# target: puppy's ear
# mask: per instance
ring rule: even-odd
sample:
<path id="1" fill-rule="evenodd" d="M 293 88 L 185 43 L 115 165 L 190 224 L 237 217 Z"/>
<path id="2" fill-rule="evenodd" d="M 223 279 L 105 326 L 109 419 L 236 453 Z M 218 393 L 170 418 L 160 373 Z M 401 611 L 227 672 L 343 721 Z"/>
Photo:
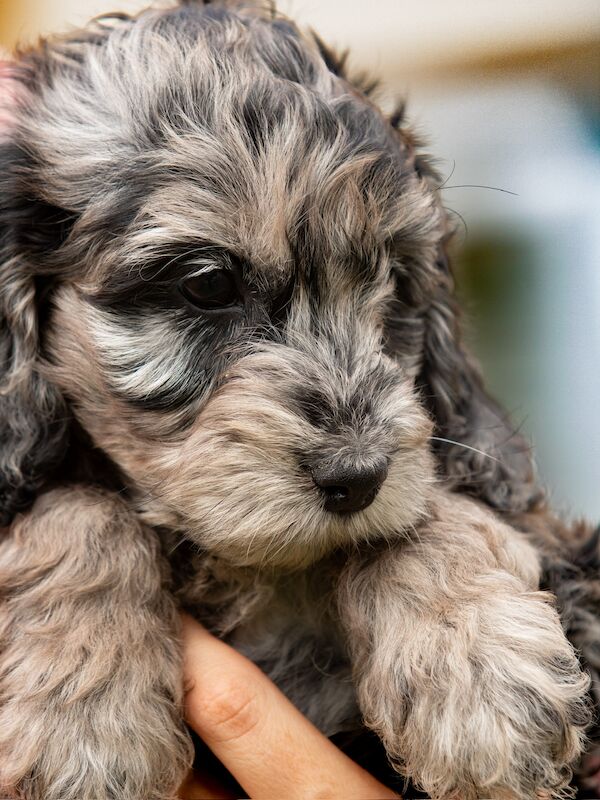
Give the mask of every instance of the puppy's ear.
<path id="1" fill-rule="evenodd" d="M 444 474 L 458 487 L 479 498 L 498 510 L 515 513 L 532 509 L 542 500 L 542 493 L 537 485 L 529 445 L 513 426 L 507 414 L 486 392 L 478 366 L 463 346 L 458 306 L 454 296 L 452 275 L 445 244 L 441 244 L 436 266 L 437 280 L 430 302 L 424 310 L 423 355 L 417 385 L 435 422 L 433 446 Z"/>
<path id="2" fill-rule="evenodd" d="M 0 525 L 8 524 L 16 512 L 26 506 L 48 475 L 59 463 L 66 449 L 68 413 L 62 397 L 40 374 L 40 314 L 49 275 L 38 269 L 38 262 L 52 252 L 64 234 L 64 213 L 44 202 L 37 182 L 34 159 L 20 133 L 20 118 L 30 100 L 26 71 L 15 64 L 0 61 Z"/>
<path id="3" fill-rule="evenodd" d="M 498 510 L 515 513 L 532 509 L 542 500 L 543 494 L 537 485 L 529 445 L 513 426 L 506 413 L 486 392 L 478 366 L 468 353 L 462 339 L 459 308 L 455 298 L 453 277 L 448 251 L 452 230 L 440 198 L 441 179 L 429 161 L 418 153 L 420 144 L 410 132 L 403 129 L 397 131 L 407 166 L 414 174 L 422 195 L 421 205 L 426 210 L 414 236 L 402 239 L 397 271 L 398 297 L 389 323 L 388 347 L 398 360 L 403 361 L 415 376 L 416 385 L 435 423 L 432 446 L 437 455 L 441 473 L 454 486 L 482 500 Z M 394 127 L 402 126 L 402 109 L 390 119 Z M 412 205 L 416 209 L 420 203 L 413 199 Z M 434 231 L 427 223 L 435 220 Z"/>

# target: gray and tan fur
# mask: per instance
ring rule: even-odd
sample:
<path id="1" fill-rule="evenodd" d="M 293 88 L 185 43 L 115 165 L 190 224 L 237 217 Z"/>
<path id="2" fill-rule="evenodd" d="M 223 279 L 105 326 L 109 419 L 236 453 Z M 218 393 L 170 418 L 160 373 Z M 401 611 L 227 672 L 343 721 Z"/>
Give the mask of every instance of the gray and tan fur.
<path id="1" fill-rule="evenodd" d="M 194 755 L 182 718 L 177 608 L 184 607 L 259 663 L 327 735 L 368 727 L 378 734 L 397 770 L 435 798 L 525 798 L 564 795 L 584 742 L 588 680 L 563 632 L 551 595 L 539 589 L 554 564 L 571 564 L 567 534 L 546 514 L 525 444 L 487 394 L 461 345 L 446 249 L 449 232 L 435 174 L 401 120 L 386 118 L 323 45 L 269 8 L 247 3 L 193 3 L 100 19 L 82 31 L 43 42 L 1 68 L 0 197 L 0 355 L 0 501 L 5 528 L 0 543 L 0 781 L 3 796 L 42 800 L 164 800 L 172 797 Z M 206 287 L 216 285 L 222 299 L 206 305 Z M 570 619 L 579 607 L 571 592 Z"/>

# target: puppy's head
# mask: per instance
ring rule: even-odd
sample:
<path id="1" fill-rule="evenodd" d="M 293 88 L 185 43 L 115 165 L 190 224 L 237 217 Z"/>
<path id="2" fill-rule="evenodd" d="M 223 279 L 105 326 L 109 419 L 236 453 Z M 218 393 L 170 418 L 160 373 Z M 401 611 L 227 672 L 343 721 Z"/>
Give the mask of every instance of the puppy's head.
<path id="1" fill-rule="evenodd" d="M 447 232 L 432 170 L 416 153 L 411 137 L 394 126 L 343 74 L 331 54 L 288 22 L 254 5 L 192 3 L 165 11 L 148 11 L 134 19 L 114 16 L 22 56 L 6 78 L 2 182 L 2 307 L 8 323 L 3 337 L 5 426 L 3 463 L 4 503 L 7 518 L 40 486 L 65 453 L 70 416 L 119 469 L 138 507 L 151 523 L 181 529 L 201 545 L 238 563 L 302 564 L 341 544 L 388 534 L 414 524 L 424 512 L 433 471 L 430 438 L 433 418 L 439 437 L 462 442 L 437 453 L 442 471 L 497 506 L 514 510 L 531 504 L 534 493 L 524 460 L 460 347 L 444 245 Z M 495 457 L 476 461 L 473 446 Z"/>

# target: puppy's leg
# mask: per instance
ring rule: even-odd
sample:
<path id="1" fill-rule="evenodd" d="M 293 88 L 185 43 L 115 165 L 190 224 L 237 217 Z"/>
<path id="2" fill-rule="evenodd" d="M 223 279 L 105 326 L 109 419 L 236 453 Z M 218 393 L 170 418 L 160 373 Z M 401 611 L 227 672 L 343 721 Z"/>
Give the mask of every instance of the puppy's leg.
<path id="1" fill-rule="evenodd" d="M 17 520 L 0 546 L 0 585 L 3 596 L 0 608 L 0 795 L 35 800 L 164 800 L 173 796 L 191 760 L 191 746 L 180 716 L 182 680 L 175 605 L 163 586 L 165 571 L 154 535 L 141 526 L 118 498 L 88 489 L 56 490 L 41 496 L 29 514 Z"/>
<path id="2" fill-rule="evenodd" d="M 380 735 L 391 758 L 433 798 L 533 798 L 539 790 L 558 797 L 568 782 L 572 764 L 580 754 L 587 711 L 585 699 L 587 683 L 547 595 L 536 591 L 538 576 L 537 556 L 521 536 L 467 499 L 441 496 L 432 518 L 411 542 L 384 549 L 367 561 L 356 558 L 345 570 L 339 588 L 339 610 L 347 633 L 356 676 L 359 701 L 367 724 Z"/>

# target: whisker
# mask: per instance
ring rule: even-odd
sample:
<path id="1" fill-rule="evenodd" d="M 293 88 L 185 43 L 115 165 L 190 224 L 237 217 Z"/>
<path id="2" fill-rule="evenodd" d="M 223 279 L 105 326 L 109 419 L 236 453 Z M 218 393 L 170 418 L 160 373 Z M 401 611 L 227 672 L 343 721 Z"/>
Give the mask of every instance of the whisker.
<path id="1" fill-rule="evenodd" d="M 518 196 L 520 195 L 516 192 L 499 187 L 475 184 L 462 184 L 449 186 L 442 185 L 443 190 L 461 188 L 477 188 L 490 190 L 508 194 L 514 196 Z"/>
<path id="2" fill-rule="evenodd" d="M 453 440 L 441 437 L 431 436 L 429 440 L 433 440 L 455 445 L 470 450 L 499 463 L 500 463 L 500 459 L 493 456 L 492 455 L 467 444 Z"/>
<path id="3" fill-rule="evenodd" d="M 456 161 L 457 160 L 453 159 L 452 169 L 441 185 L 437 187 L 437 190 L 443 189 L 451 178 L 455 171 L 456 167 Z"/>
<path id="4" fill-rule="evenodd" d="M 468 238 L 469 233 L 468 228 L 466 221 L 460 212 L 457 211 L 448 207 L 445 207 L 447 212 L 453 214 L 458 217 L 461 221 L 464 229 L 465 235 L 465 242 Z"/>

